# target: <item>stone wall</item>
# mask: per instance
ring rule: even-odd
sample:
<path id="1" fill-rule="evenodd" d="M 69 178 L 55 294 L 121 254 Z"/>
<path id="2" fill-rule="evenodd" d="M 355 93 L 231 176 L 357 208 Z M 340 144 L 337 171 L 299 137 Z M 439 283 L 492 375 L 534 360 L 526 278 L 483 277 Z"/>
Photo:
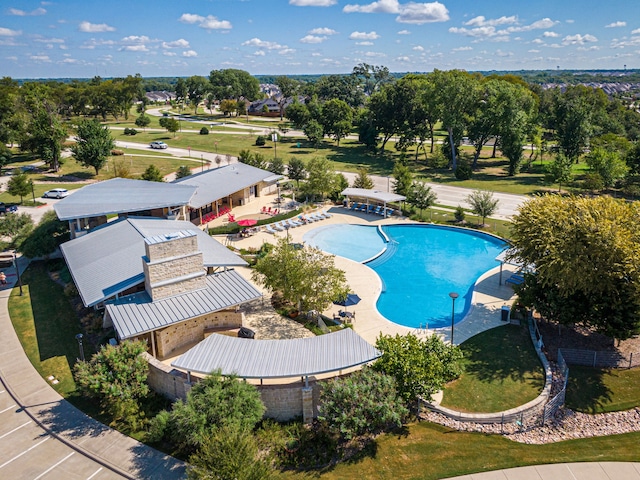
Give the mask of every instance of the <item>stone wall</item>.
<path id="1" fill-rule="evenodd" d="M 244 318 L 244 312 L 228 311 L 218 311 L 189 320 L 172 325 L 161 330 L 156 331 L 156 341 L 157 357 L 162 358 L 170 356 L 175 350 L 189 344 L 194 344 L 204 339 L 204 332 L 205 328 L 218 328 L 222 327 L 233 328 L 238 328 L 243 326 Z"/>
<path id="2" fill-rule="evenodd" d="M 304 382 L 297 382 L 293 384 L 265 385 L 257 386 L 263 402 L 266 408 L 265 417 L 272 418 L 279 421 L 285 421 L 300 417 L 307 423 L 318 416 L 318 409 L 320 385 L 316 380 L 310 378 L 309 385 L 310 391 L 304 393 L 305 387 Z M 307 408 L 303 409 L 305 403 Z"/>
<path id="3" fill-rule="evenodd" d="M 185 400 L 188 392 L 191 388 L 191 384 L 187 380 L 187 375 L 184 373 L 164 364 L 147 353 L 142 353 L 149 365 L 149 370 L 147 382 L 154 391 L 163 395 L 173 401 L 180 399 Z"/>

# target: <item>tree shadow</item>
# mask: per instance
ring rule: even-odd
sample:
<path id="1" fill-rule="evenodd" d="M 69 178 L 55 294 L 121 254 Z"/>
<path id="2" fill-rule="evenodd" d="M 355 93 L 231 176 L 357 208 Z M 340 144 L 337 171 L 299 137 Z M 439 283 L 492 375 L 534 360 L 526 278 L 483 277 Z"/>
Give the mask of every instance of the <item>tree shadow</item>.
<path id="1" fill-rule="evenodd" d="M 566 394 L 566 405 L 570 408 L 579 411 L 589 413 L 596 413 L 600 411 L 602 407 L 611 402 L 613 393 L 607 386 L 604 381 L 604 376 L 607 372 L 606 370 L 583 367 L 571 366 L 569 372 Z"/>

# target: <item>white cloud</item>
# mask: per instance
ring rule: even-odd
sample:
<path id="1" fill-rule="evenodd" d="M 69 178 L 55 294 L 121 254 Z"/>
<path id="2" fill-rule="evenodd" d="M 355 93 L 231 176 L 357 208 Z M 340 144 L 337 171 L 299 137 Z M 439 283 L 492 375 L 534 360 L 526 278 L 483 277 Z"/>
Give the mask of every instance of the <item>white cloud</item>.
<path id="1" fill-rule="evenodd" d="M 410 62 L 410 58 L 406 56 L 396 57 L 395 61 L 404 63 L 406 62 Z"/>
<path id="2" fill-rule="evenodd" d="M 364 32 L 361 32 L 355 31 L 350 34 L 349 39 L 354 40 L 375 40 L 379 38 L 381 37 L 374 31 L 368 33 Z"/>
<path id="3" fill-rule="evenodd" d="M 296 52 L 296 50 L 291 48 L 284 48 L 277 53 L 280 55 L 287 55 L 292 54 Z"/>
<path id="4" fill-rule="evenodd" d="M 311 35 L 334 35 L 338 33 L 338 32 L 332 29 L 325 27 L 321 27 L 319 28 L 315 28 L 307 32 Z"/>
<path id="5" fill-rule="evenodd" d="M 617 21 L 604 26 L 606 27 L 604 28 L 613 28 L 624 27 L 627 25 L 625 21 Z"/>
<path id="6" fill-rule="evenodd" d="M 17 61 L 18 59 L 18 57 L 16 56 L 9 56 L 4 58 L 6 58 L 6 60 L 13 61 Z"/>
<path id="7" fill-rule="evenodd" d="M 387 56 L 383 53 L 379 52 L 369 52 L 371 51 L 363 53 L 365 54 L 363 55 L 368 58 L 380 58 L 385 57 Z"/>
<path id="8" fill-rule="evenodd" d="M 593 45 L 594 46 L 584 47 L 578 47 L 577 50 L 580 51 L 595 51 L 600 50 L 600 47 Z"/>
<path id="9" fill-rule="evenodd" d="M 355 45 L 364 46 L 370 46 L 374 45 L 374 43 L 370 41 L 360 41 L 355 43 L 357 44 Z"/>
<path id="10" fill-rule="evenodd" d="M 98 33 L 115 31 L 115 28 L 106 24 L 94 24 L 87 21 L 84 21 L 79 24 L 79 31 L 87 33 Z"/>
<path id="11" fill-rule="evenodd" d="M 408 30 L 402 30 L 397 32 L 398 35 L 409 35 L 412 33 Z M 407 58 L 405 57 L 398 57 L 401 58 Z"/>
<path id="12" fill-rule="evenodd" d="M 532 49 L 531 49 L 526 52 L 530 53 L 540 53 L 540 50 Z"/>
<path id="13" fill-rule="evenodd" d="M 163 54 L 165 56 L 172 57 L 177 56 L 177 53 L 170 51 L 164 51 Z"/>
<path id="14" fill-rule="evenodd" d="M 630 33 L 633 35 L 640 34 L 640 28 L 634 30 Z"/>
<path id="15" fill-rule="evenodd" d="M 197 52 L 193 50 L 187 50 L 188 51 L 184 51 L 182 54 L 183 57 L 197 57 Z"/>
<path id="16" fill-rule="evenodd" d="M 530 43 L 538 44 L 542 44 L 545 42 L 542 40 L 537 38 L 531 41 L 533 42 Z"/>
<path id="17" fill-rule="evenodd" d="M 209 30 L 218 30 L 216 29 L 228 30 L 232 29 L 232 25 L 229 21 L 225 20 L 218 20 L 216 16 L 209 15 L 205 17 L 195 14 L 184 13 L 179 19 L 180 22 L 190 24 L 197 24 L 201 28 Z"/>
<path id="18" fill-rule="evenodd" d="M 261 50 L 258 50 L 253 53 L 254 56 L 264 56 L 266 55 L 265 51 Z"/>
<path id="19" fill-rule="evenodd" d="M 241 46 L 250 46 L 268 49 L 269 50 L 286 48 L 286 46 L 281 45 L 275 42 L 265 41 L 255 37 L 251 39 L 242 43 Z"/>
<path id="20" fill-rule="evenodd" d="M 162 47 L 166 49 L 177 48 L 189 48 L 190 44 L 187 40 L 181 38 L 177 40 L 169 42 L 162 42 Z"/>
<path id="21" fill-rule="evenodd" d="M 0 36 L 18 36 L 22 34 L 22 31 L 18 30 L 12 30 L 7 28 L 1 27 L 0 28 Z"/>
<path id="22" fill-rule="evenodd" d="M 379 0 L 365 5 L 360 5 L 348 4 L 343 8 L 343 12 L 348 13 L 381 13 L 398 14 L 396 21 L 400 23 L 419 24 L 449 21 L 448 9 L 440 2 L 423 3 L 411 2 L 401 4 L 396 0 Z"/>
<path id="23" fill-rule="evenodd" d="M 46 14 L 46 9 L 40 7 L 30 12 L 14 8 L 10 8 L 8 11 L 9 16 L 10 15 L 21 16 L 37 16 Z"/>
<path id="24" fill-rule="evenodd" d="M 118 50 L 122 51 L 143 52 L 147 52 L 149 51 L 145 44 L 139 44 L 135 45 L 125 45 Z"/>
<path id="25" fill-rule="evenodd" d="M 517 23 L 517 16 L 511 16 L 509 17 L 503 16 L 497 19 L 487 19 L 483 16 L 478 16 L 463 24 L 469 26 L 483 27 L 484 26 L 494 26 Z"/>
<path id="26" fill-rule="evenodd" d="M 124 37 L 121 41 L 126 44 L 137 44 L 146 43 L 150 41 L 150 38 L 146 36 L 142 36 L 131 35 L 131 36 Z"/>
<path id="27" fill-rule="evenodd" d="M 596 37 L 592 35 L 588 34 L 583 35 L 579 34 L 569 35 L 562 39 L 562 45 L 582 45 L 589 42 L 596 42 L 598 41 Z"/>
<path id="28" fill-rule="evenodd" d="M 46 55 L 33 55 L 29 57 L 32 60 L 36 62 L 43 63 L 50 63 L 51 61 L 51 59 Z"/>
<path id="29" fill-rule="evenodd" d="M 424 47 L 423 47 L 419 45 L 412 47 L 412 50 L 417 51 L 423 51 L 425 50 Z"/>
<path id="30" fill-rule="evenodd" d="M 543 37 L 548 38 L 555 38 L 560 36 L 558 33 L 550 31 L 547 31 L 543 32 Z"/>
<path id="31" fill-rule="evenodd" d="M 329 37 L 323 36 L 311 35 L 307 35 L 299 40 L 301 43 L 314 44 L 318 44 L 324 42 Z"/>
<path id="32" fill-rule="evenodd" d="M 66 58 L 62 60 L 62 63 L 67 64 L 77 64 L 80 62 L 76 59 L 70 58 Z"/>
<path id="33" fill-rule="evenodd" d="M 465 51 L 469 51 L 473 50 L 473 48 L 469 46 L 465 46 L 461 47 L 458 47 L 453 49 L 452 51 L 456 52 Z"/>
<path id="34" fill-rule="evenodd" d="M 326 7 L 331 6 L 337 3 L 337 0 L 290 0 L 288 4 L 295 6 L 305 6 Z"/>

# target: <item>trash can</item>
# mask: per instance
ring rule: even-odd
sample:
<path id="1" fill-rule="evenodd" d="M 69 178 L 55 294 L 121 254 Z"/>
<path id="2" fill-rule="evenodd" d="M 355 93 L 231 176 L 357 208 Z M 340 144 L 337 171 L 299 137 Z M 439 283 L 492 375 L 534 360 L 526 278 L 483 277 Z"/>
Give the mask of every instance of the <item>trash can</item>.
<path id="1" fill-rule="evenodd" d="M 510 307 L 508 306 L 502 306 L 501 313 L 501 320 L 507 322 L 509 321 L 510 311 Z"/>
<path id="2" fill-rule="evenodd" d="M 238 337 L 241 338 L 254 339 L 255 335 L 254 331 L 250 329 L 245 327 L 241 327 L 238 332 Z"/>

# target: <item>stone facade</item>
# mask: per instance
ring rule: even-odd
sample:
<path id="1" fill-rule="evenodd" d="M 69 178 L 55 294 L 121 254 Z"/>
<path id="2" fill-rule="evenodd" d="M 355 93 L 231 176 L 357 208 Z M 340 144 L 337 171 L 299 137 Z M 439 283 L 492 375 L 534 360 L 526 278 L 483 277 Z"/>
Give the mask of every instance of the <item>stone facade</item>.
<path id="1" fill-rule="evenodd" d="M 201 341 L 205 338 L 204 333 L 205 329 L 226 327 L 230 329 L 242 327 L 245 317 L 243 312 L 235 311 L 217 311 L 189 320 L 175 324 L 155 332 L 155 341 L 158 358 L 164 358 L 172 355 L 173 352 L 182 347 L 194 344 Z"/>
<path id="2" fill-rule="evenodd" d="M 310 423 L 312 419 L 317 417 L 318 409 L 320 385 L 312 376 L 309 382 L 309 387 L 305 387 L 304 382 L 297 382 L 293 384 L 267 385 L 261 385 L 257 387 L 260 393 L 263 402 L 266 408 L 265 417 L 272 418 L 278 421 L 287 421 L 301 416 L 306 423 Z"/>
<path id="3" fill-rule="evenodd" d="M 187 380 L 186 374 L 162 363 L 147 353 L 142 354 L 147 360 L 149 367 L 147 382 L 154 391 L 163 395 L 173 401 L 180 399 L 185 401 L 187 394 L 191 389 L 191 385 Z"/>

